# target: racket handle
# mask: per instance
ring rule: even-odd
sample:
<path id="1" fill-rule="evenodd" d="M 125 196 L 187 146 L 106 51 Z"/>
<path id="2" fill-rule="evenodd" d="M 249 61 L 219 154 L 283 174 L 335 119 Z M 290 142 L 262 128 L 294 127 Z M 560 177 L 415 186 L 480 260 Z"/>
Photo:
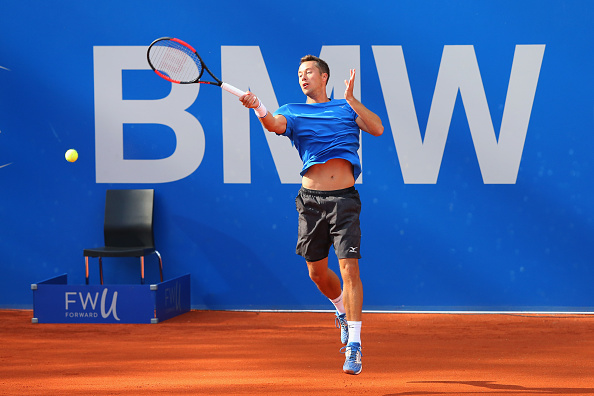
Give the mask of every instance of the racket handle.
<path id="1" fill-rule="evenodd" d="M 223 82 L 221 86 L 221 88 L 239 97 L 245 94 L 243 91 L 229 84 Z"/>

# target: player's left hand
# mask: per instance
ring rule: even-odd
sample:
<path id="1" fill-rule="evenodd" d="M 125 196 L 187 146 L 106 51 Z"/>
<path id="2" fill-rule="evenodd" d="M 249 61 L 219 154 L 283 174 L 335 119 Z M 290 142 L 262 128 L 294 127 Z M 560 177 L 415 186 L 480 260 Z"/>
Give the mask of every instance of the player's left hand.
<path id="1" fill-rule="evenodd" d="M 343 81 L 345 82 L 346 90 L 345 88 L 344 98 L 348 101 L 354 99 L 354 95 L 353 93 L 355 78 L 356 70 L 354 69 L 350 69 L 350 78 L 351 79 Z"/>

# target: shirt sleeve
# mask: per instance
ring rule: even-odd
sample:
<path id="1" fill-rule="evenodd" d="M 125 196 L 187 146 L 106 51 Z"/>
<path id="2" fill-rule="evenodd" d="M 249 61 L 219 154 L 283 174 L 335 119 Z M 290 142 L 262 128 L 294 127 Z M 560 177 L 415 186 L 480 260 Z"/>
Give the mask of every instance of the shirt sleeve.
<path id="1" fill-rule="evenodd" d="M 347 102 L 347 108 L 350 113 L 352 116 L 352 120 L 355 121 L 358 117 L 358 115 Z"/>

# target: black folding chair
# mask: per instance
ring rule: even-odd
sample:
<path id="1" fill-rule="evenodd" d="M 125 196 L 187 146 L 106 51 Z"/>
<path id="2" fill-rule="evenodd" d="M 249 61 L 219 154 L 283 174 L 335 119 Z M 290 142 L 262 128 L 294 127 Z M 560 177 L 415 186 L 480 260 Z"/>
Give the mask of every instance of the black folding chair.
<path id="1" fill-rule="evenodd" d="M 104 247 L 84 249 L 86 272 L 86 284 L 89 284 L 89 257 L 99 257 L 99 263 L 100 281 L 103 285 L 103 278 L 102 257 L 139 257 L 141 264 L 141 284 L 144 284 L 144 257 L 154 253 L 158 256 L 161 282 L 163 282 L 163 267 L 160 253 L 155 249 L 154 242 L 153 224 L 154 190 L 150 189 L 120 189 L 118 190 L 106 190 L 104 230 Z"/>

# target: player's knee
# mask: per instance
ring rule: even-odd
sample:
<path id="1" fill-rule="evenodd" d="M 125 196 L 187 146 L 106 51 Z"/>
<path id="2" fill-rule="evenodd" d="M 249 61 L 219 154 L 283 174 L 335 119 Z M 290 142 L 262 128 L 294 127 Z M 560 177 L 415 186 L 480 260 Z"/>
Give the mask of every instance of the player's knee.
<path id="1" fill-rule="evenodd" d="M 340 264 L 341 272 L 342 277 L 345 282 L 350 281 L 355 281 L 359 279 L 359 269 L 358 260 L 354 259 L 344 259 L 340 260 Z"/>
<path id="2" fill-rule="evenodd" d="M 328 280 L 329 275 L 329 271 L 327 263 L 327 259 L 323 259 L 315 262 L 307 262 L 308 266 L 308 270 L 310 279 L 316 284 L 320 284 Z"/>
<path id="3" fill-rule="evenodd" d="M 322 283 L 326 278 L 327 277 L 324 271 L 320 271 L 314 268 L 309 267 L 309 276 L 312 281 L 317 284 Z"/>

